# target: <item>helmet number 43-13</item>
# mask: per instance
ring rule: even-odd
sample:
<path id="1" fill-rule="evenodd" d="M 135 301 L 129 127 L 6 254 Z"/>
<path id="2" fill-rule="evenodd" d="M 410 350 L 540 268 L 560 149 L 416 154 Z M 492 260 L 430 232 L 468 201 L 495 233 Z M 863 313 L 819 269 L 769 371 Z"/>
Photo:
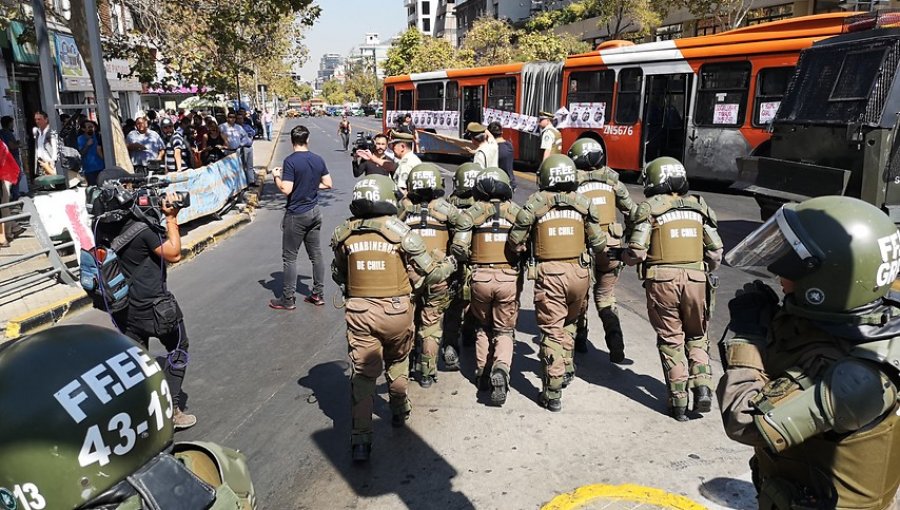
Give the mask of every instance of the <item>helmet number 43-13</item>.
<path id="1" fill-rule="evenodd" d="M 26 483 L 14 486 L 12 492 L 5 488 L 0 488 L 0 509 L 7 510 L 18 510 L 18 503 L 22 504 L 21 508 L 24 510 L 40 510 L 46 508 L 46 499 L 41 495 L 37 486 L 33 483 Z"/>

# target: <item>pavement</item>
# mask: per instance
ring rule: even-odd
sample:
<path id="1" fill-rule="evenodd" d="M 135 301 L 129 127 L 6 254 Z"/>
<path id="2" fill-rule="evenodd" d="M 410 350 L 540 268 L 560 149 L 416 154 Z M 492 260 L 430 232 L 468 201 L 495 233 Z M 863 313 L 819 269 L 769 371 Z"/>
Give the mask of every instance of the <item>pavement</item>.
<path id="1" fill-rule="evenodd" d="M 45 278 L 19 291 L 0 298 L 0 325 L 4 334 L 0 342 L 56 324 L 67 316 L 91 305 L 90 300 L 80 286 L 68 285 L 55 278 Z M 232 234 L 239 228 L 253 220 L 252 208 L 239 206 L 218 218 L 208 217 L 182 225 L 182 263 L 186 262 L 201 252 L 214 246 Z M 0 284 L 8 283 L 25 276 L 45 271 L 51 266 L 48 257 L 40 256 L 0 270 Z M 9 247 L 0 249 L 0 262 L 19 255 L 35 252 L 41 248 L 31 229 L 26 228 L 22 234 L 12 240 Z M 285 121 L 282 117 L 275 126 L 276 136 L 273 141 L 258 140 L 254 142 L 254 166 L 258 169 L 267 169 L 275 151 L 276 144 Z M 76 253 L 69 253 L 62 258 L 77 273 Z"/>

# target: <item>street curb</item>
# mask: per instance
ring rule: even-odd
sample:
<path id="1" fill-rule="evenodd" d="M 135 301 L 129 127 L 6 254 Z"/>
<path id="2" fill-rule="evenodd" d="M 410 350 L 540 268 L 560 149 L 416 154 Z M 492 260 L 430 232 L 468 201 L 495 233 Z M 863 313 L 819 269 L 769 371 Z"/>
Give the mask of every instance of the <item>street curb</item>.
<path id="1" fill-rule="evenodd" d="M 7 321 L 3 339 L 0 339 L 0 343 L 14 339 L 24 334 L 30 333 L 54 325 L 69 314 L 91 306 L 92 301 L 86 294 L 78 293 L 39 309 L 11 319 Z M 217 244 L 231 236 L 244 225 L 252 222 L 252 215 L 244 212 L 231 217 L 213 232 L 182 247 L 182 259 L 169 267 L 175 267 L 192 259 L 207 249 Z"/>

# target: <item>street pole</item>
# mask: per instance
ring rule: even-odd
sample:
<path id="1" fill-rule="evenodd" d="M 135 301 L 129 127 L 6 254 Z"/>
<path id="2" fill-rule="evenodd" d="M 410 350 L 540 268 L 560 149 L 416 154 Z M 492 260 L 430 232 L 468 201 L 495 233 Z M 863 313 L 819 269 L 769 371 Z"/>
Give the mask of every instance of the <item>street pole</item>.
<path id="1" fill-rule="evenodd" d="M 47 28 L 45 8 L 42 0 L 31 0 L 33 11 L 35 30 L 39 54 L 41 78 L 41 101 L 42 109 L 48 114 L 50 129 L 59 132 L 59 121 L 55 105 L 58 103 L 56 76 L 50 48 L 49 33 Z"/>
<path id="2" fill-rule="evenodd" d="M 110 91 L 105 69 L 100 37 L 100 30 L 98 18 L 98 11 L 95 0 L 84 0 L 84 6 L 93 73 L 93 83 L 97 105 L 97 112 L 101 133 L 105 133 L 107 137 L 107 144 L 103 152 L 105 167 L 111 168 L 116 166 L 116 160 L 112 137 L 113 133 L 112 124 L 110 116 Z"/>

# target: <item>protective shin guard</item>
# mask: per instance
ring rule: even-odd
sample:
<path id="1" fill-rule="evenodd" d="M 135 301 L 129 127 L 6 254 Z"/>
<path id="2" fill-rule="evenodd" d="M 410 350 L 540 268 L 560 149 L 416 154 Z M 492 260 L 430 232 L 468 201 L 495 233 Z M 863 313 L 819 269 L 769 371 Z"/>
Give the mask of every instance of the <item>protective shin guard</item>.
<path id="1" fill-rule="evenodd" d="M 560 399 L 562 394 L 564 375 L 550 375 L 551 368 L 554 364 L 558 364 L 563 361 L 565 355 L 562 346 L 557 343 L 545 338 L 541 345 L 540 355 L 543 367 L 543 387 L 542 396 L 547 399 Z"/>
<path id="2" fill-rule="evenodd" d="M 620 353 L 624 354 L 625 349 L 623 335 L 619 317 L 615 306 L 604 307 L 599 309 L 599 317 L 603 325 L 606 344 L 611 356 L 615 353 Z"/>
<path id="3" fill-rule="evenodd" d="M 373 399 L 376 392 L 376 380 L 359 374 L 352 374 L 350 379 L 352 407 L 351 411 L 352 417 L 352 432 L 351 436 L 352 444 L 356 444 L 371 443 L 373 427 L 372 422 L 372 416 L 374 409 L 374 403 Z"/>
<path id="4" fill-rule="evenodd" d="M 387 368 L 386 377 L 389 386 L 390 402 L 390 407 L 394 415 L 401 414 L 408 414 L 411 409 L 411 405 L 407 395 L 408 393 L 408 367 L 409 359 L 405 358 L 394 363 Z"/>

